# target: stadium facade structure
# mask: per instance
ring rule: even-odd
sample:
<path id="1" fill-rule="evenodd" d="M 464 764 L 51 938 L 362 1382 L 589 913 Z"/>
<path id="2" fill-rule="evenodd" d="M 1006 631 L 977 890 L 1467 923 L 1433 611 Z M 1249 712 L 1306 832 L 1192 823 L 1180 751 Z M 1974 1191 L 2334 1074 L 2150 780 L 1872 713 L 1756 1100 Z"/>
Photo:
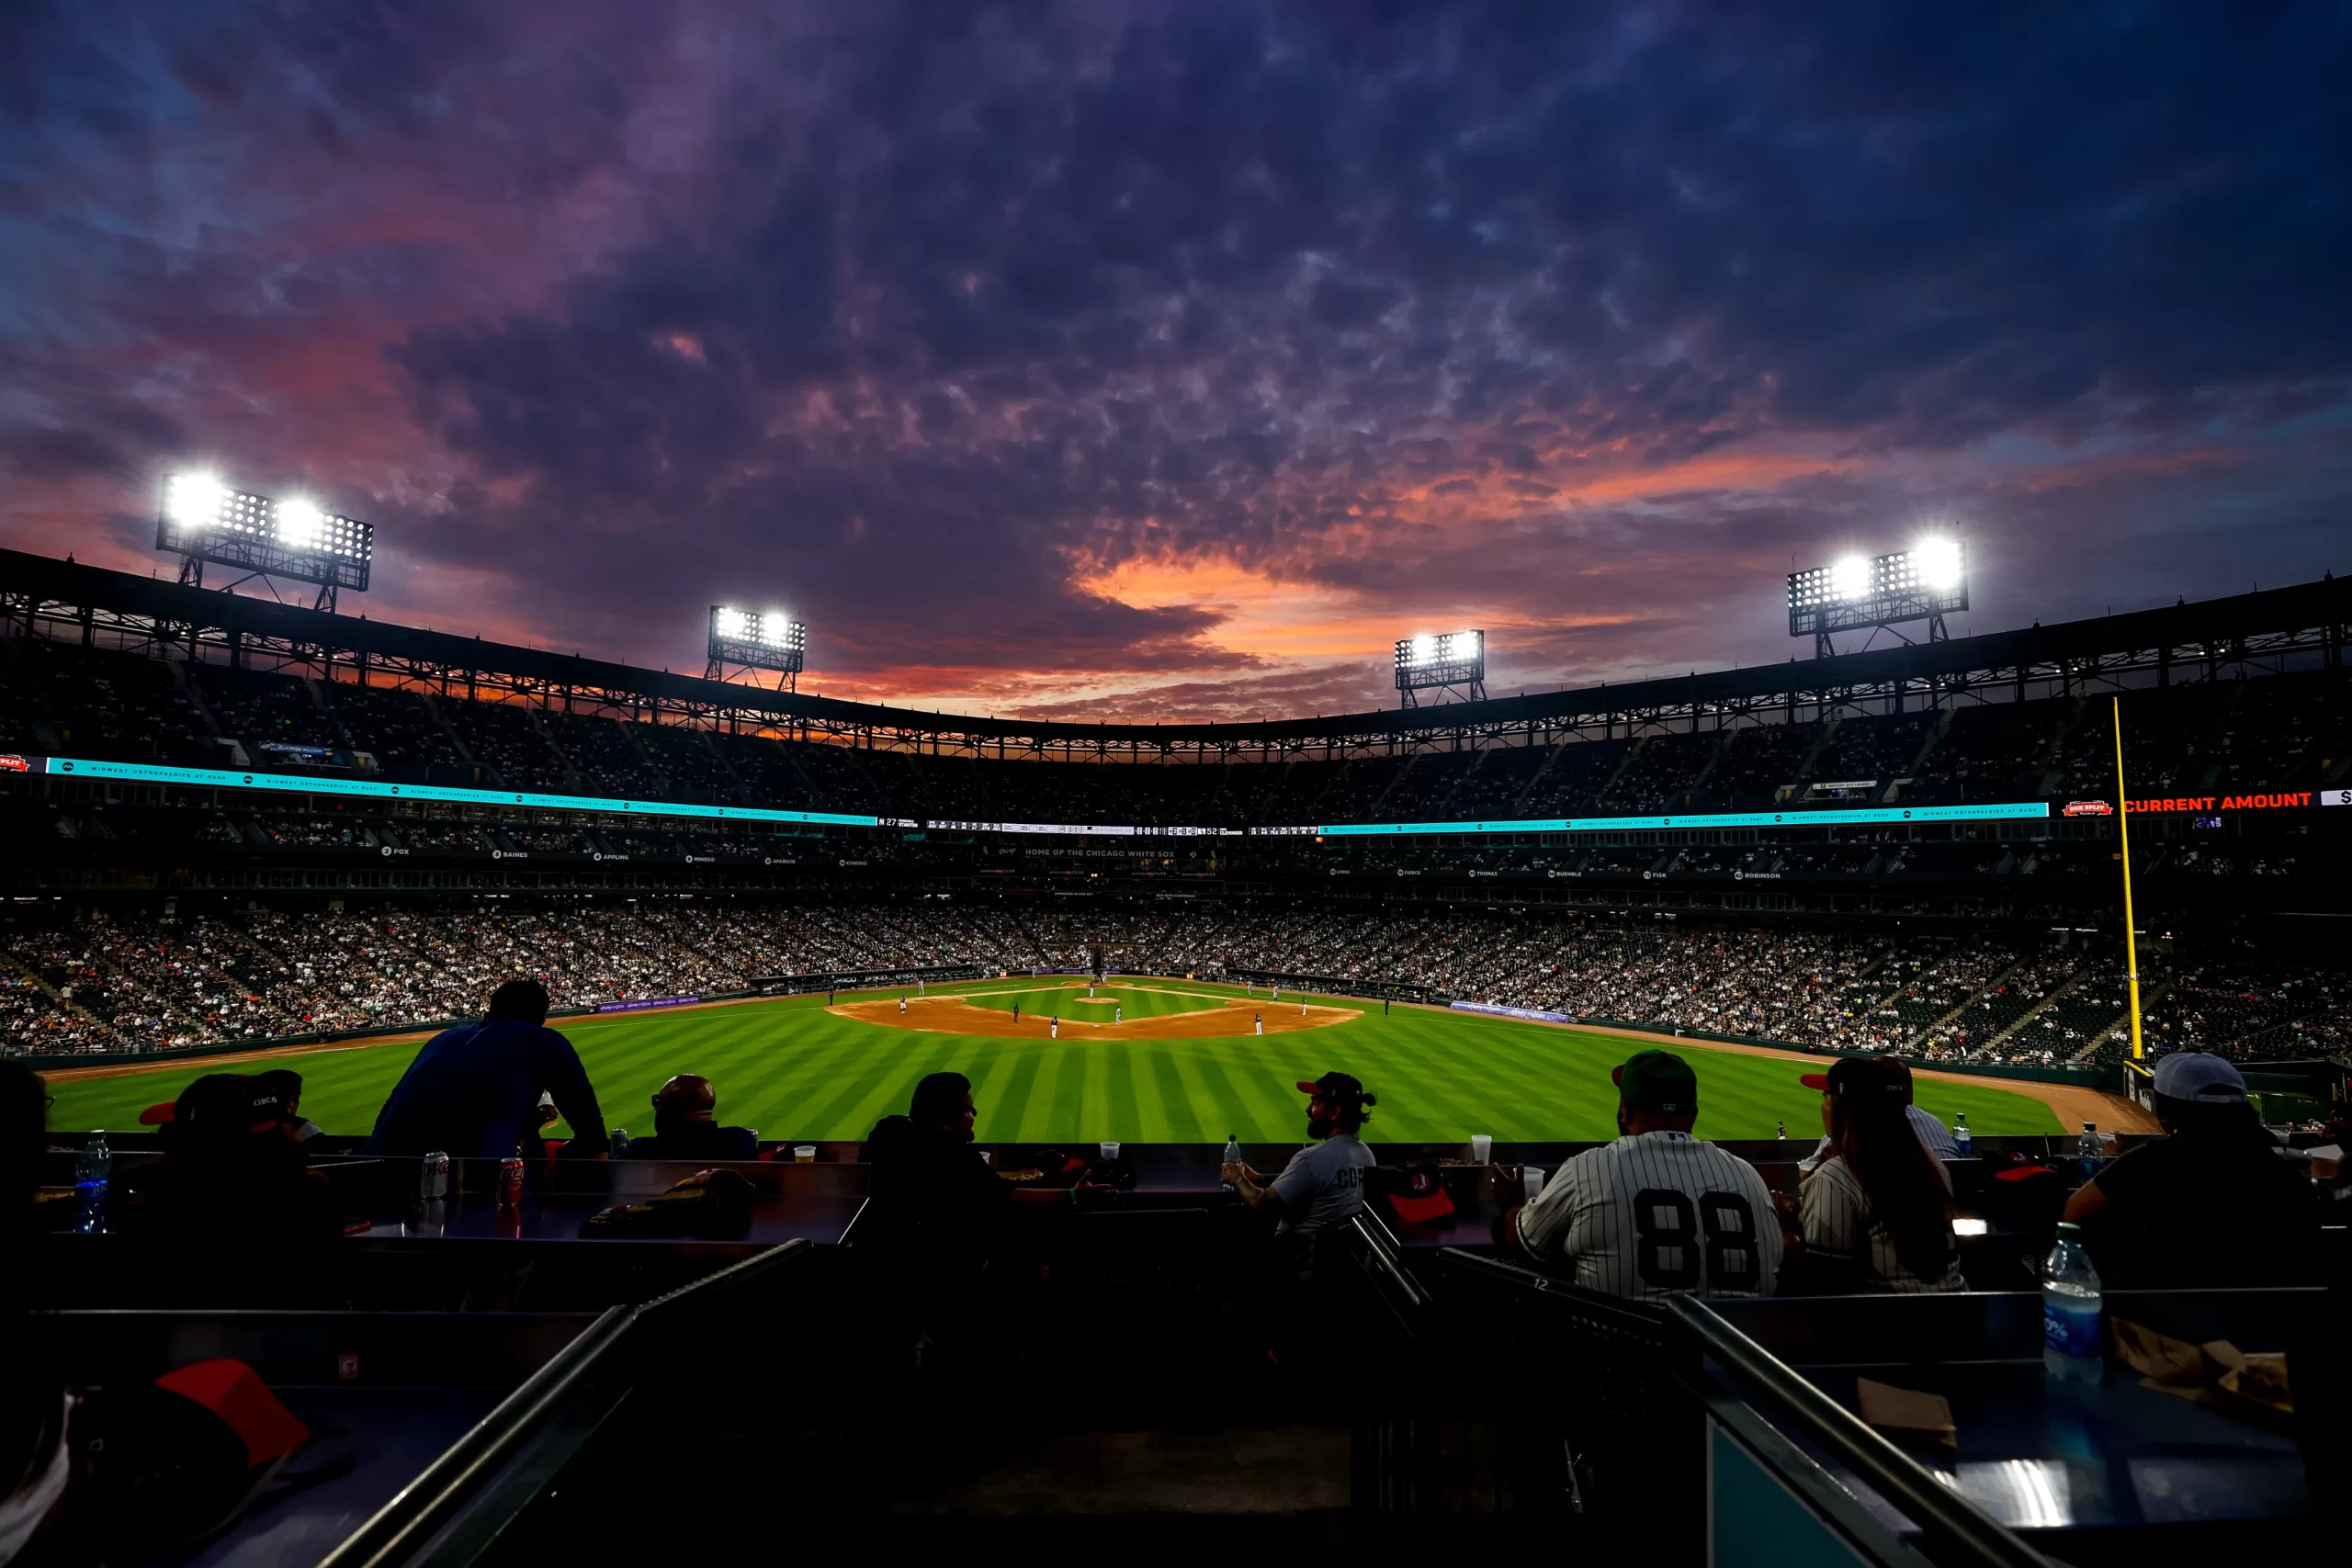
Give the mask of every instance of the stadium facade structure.
<path id="1" fill-rule="evenodd" d="M 740 685 L 198 589 L 13 550 L 0 550 L 0 634 L 43 637 L 229 665 L 606 716 L 926 755 L 1145 763 L 1334 760 L 1713 728 L 1839 712 L 1865 714 L 2054 695 L 2089 695 L 2235 674 L 2341 668 L 2352 609 L 2352 580 L 2334 580 L 2046 626 L 1823 658 L 1453 705 L 1277 720 L 1139 725 L 948 715 Z"/>
<path id="2" fill-rule="evenodd" d="M 528 783 L 485 769 L 442 779 L 411 757 L 372 773 L 349 757 L 306 773 L 232 751 L 224 728 L 209 769 L 110 761 L 17 724 L 0 784 L 20 846 L 0 878 L 8 896 L 88 898 L 734 895 L 805 899 L 995 892 L 1102 908 L 1119 899 L 1289 899 L 1359 907 L 1484 905 L 1699 918 L 1883 919 L 2111 931 L 2113 821 L 2099 809 L 2113 771 L 2096 757 L 2004 786 L 1981 755 L 1973 780 L 1913 790 L 1898 757 L 1858 795 L 1837 773 L 1807 774 L 1828 738 L 1943 722 L 1996 724 L 2014 710 L 2098 753 L 2105 694 L 2130 692 L 2150 716 L 2271 687 L 2298 694 L 2265 722 L 2333 735 L 2352 592 L 2335 580 L 2170 608 L 1865 653 L 1437 707 L 1237 724 L 1126 725 L 972 718 L 715 682 L 228 594 L 0 550 L 0 697 L 39 652 L 58 715 L 150 659 L 187 700 L 257 683 L 333 692 L 424 694 L 417 712 L 600 734 L 628 750 L 629 732 L 709 751 L 714 774 L 763 757 L 771 772 L 704 791 L 648 768 L 596 788 L 584 769 Z M 2211 799 L 2243 852 L 2235 874 L 2220 877 L 2186 802 L 2133 837 L 2149 860 L 2143 915 L 2192 923 L 2344 909 L 2352 812 L 2300 809 L 2346 796 L 2352 749 L 2323 740 L 2291 782 L 2259 768 Z M 1631 776 L 1647 757 L 1729 755 L 1753 739 L 1782 777 L 1829 781 L 1733 799 L 1615 787 L 1588 779 L 1580 797 L 1597 815 L 1557 814 L 1577 790 L 1554 786 L 1579 767 Z M 1258 816 L 1219 815 L 1221 780 L 1248 774 Z M 989 810 L 958 807 L 973 780 Z"/>

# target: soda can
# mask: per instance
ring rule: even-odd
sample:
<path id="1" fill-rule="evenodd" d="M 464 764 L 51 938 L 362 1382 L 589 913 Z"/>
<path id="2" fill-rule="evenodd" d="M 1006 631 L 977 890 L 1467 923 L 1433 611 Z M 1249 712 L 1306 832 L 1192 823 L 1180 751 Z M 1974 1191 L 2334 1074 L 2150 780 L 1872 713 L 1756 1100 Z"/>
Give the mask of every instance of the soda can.
<path id="1" fill-rule="evenodd" d="M 447 1196 L 450 1171 L 450 1156 L 445 1151 L 433 1151 L 422 1157 L 420 1197 L 425 1201 L 440 1201 Z"/>
<path id="2" fill-rule="evenodd" d="M 631 1142 L 630 1135 L 626 1128 L 616 1128 L 611 1133 L 609 1152 L 613 1157 L 619 1157 L 625 1156 Z"/>
<path id="3" fill-rule="evenodd" d="M 519 1207 L 523 1192 L 525 1175 L 525 1163 L 520 1157 L 509 1156 L 501 1161 L 498 1180 L 498 1202 L 501 1209 L 512 1209 Z"/>

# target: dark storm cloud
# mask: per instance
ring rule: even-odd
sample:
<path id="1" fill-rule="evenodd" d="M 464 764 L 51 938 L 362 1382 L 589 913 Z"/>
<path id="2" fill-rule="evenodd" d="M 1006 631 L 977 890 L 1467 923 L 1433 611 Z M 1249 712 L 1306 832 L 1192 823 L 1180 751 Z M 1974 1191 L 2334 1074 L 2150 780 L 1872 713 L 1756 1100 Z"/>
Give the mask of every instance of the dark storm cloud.
<path id="1" fill-rule="evenodd" d="M 0 155 L 0 229 L 69 327 L 8 317 L 9 366 L 56 371 L 70 398 L 1 419 L 0 458 L 29 479 L 124 470 L 243 428 L 193 387 L 138 388 L 97 348 L 119 336 L 236 369 L 241 344 L 331 332 L 375 355 L 369 400 L 314 417 L 321 449 L 397 425 L 413 448 L 352 465 L 401 539 L 545 635 L 676 660 L 708 597 L 765 595 L 815 618 L 826 668 L 878 682 L 894 670 L 1193 673 L 1133 711 L 1336 698 L 1347 677 L 1240 673 L 1216 606 L 1118 597 L 1100 585 L 1206 558 L 1349 597 L 1367 615 L 1476 615 L 1510 627 L 1514 674 L 1539 681 L 1778 653 L 1767 613 L 1789 558 L 1955 521 L 2036 614 L 2081 614 L 2116 588 L 2165 597 L 2256 538 L 2288 577 L 2325 566 L 2352 337 L 2337 270 L 2352 231 L 2348 14 L 2339 6 L 2109 8 L 1236 5 L 245 8 L 146 13 L 156 48 L 125 52 L 60 15 L 18 21 L 20 152 Z M 141 188 L 138 165 L 166 135 L 234 149 L 246 181 L 194 194 Z M 135 210 L 76 277 L 51 204 L 62 167 L 96 182 L 86 231 Z M 2060 585 L 2154 532 L 2165 552 L 2071 595 Z M 281 370 L 248 403 L 293 398 L 305 375 Z M 332 226 L 305 214 L 311 188 L 340 192 Z"/>

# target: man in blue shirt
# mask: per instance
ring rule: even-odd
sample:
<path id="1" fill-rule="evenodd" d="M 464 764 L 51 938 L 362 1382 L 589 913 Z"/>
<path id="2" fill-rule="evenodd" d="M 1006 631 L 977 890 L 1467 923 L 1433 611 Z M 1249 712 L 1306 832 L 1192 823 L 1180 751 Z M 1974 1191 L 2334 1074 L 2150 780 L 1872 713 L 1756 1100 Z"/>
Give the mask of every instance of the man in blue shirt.
<path id="1" fill-rule="evenodd" d="M 443 1150 L 455 1158 L 503 1158 L 516 1154 L 526 1132 L 537 1132 L 538 1096 L 548 1091 L 573 1132 L 566 1152 L 577 1156 L 601 1155 L 609 1146 L 598 1101 L 576 1053 L 563 1035 L 544 1026 L 549 1002 L 546 987 L 537 980 L 510 980 L 497 987 L 483 1021 L 446 1030 L 424 1045 L 382 1107 L 365 1153 L 414 1156 Z"/>

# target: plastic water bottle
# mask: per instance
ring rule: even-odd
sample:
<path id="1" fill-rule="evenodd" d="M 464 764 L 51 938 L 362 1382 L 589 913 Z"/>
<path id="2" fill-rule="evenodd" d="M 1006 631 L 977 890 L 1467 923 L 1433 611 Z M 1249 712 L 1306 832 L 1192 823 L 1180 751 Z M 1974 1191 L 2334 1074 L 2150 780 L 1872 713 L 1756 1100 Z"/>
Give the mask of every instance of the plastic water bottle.
<path id="1" fill-rule="evenodd" d="M 1958 1156 L 1964 1158 L 1971 1157 L 1973 1153 L 1973 1136 L 1965 1117 L 1965 1112 L 1956 1113 L 1953 1134 L 1955 1146 Z"/>
<path id="2" fill-rule="evenodd" d="M 2041 1269 L 2045 1369 L 2048 1376 L 2058 1381 L 2096 1383 L 2103 1377 L 2104 1364 L 2101 1323 L 2103 1294 L 2100 1280 L 2081 1241 L 2079 1226 L 2062 1223 L 2057 1228 L 2057 1238 Z"/>
<path id="3" fill-rule="evenodd" d="M 107 1228 L 107 1207 L 110 1185 L 111 1152 L 103 1131 L 94 1132 L 76 1159 L 75 1184 L 79 1207 L 74 1228 L 76 1234 L 104 1235 Z"/>
<path id="4" fill-rule="evenodd" d="M 1236 1134 L 1230 1133 L 1222 1156 L 1222 1163 L 1229 1165 L 1241 1163 L 1244 1156 Z M 1237 1190 L 1233 1183 L 1227 1182 L 1223 1184 L 1225 1190 L 1231 1191 Z"/>
<path id="5" fill-rule="evenodd" d="M 2086 1121 L 2083 1123 L 2083 1132 L 2078 1141 L 2078 1165 L 2081 1182 L 2086 1184 L 2096 1179 L 2105 1164 L 2105 1146 L 2092 1122 Z"/>

